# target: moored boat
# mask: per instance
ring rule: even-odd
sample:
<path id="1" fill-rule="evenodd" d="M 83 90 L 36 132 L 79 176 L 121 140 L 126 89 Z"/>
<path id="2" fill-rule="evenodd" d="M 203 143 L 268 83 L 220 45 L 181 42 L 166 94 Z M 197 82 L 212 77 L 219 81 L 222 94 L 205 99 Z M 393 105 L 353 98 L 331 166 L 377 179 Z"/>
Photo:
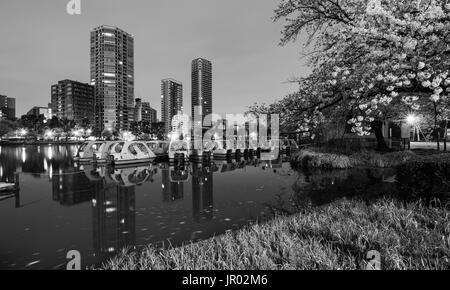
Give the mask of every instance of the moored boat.
<path id="1" fill-rule="evenodd" d="M 155 154 L 157 158 L 167 158 L 169 154 L 169 150 L 170 142 L 166 141 L 147 141 L 146 143 L 150 150 Z"/>
<path id="2" fill-rule="evenodd" d="M 94 156 L 94 161 L 97 163 L 106 163 L 110 152 L 114 145 L 120 141 L 108 141 L 104 143 L 103 143 L 95 153 Z"/>
<path id="3" fill-rule="evenodd" d="M 85 143 L 78 149 L 78 150 L 75 156 L 74 155 L 74 160 L 82 163 L 85 162 L 89 162 L 93 161 L 94 157 L 94 155 L 97 151 L 105 142 L 106 141 L 90 141 Z"/>
<path id="4" fill-rule="evenodd" d="M 148 147 L 145 142 L 141 141 L 130 141 L 126 142 L 124 141 L 120 141 L 113 145 L 110 151 L 108 158 L 108 162 L 114 165 L 131 164 L 138 163 L 151 162 L 157 157 Z"/>

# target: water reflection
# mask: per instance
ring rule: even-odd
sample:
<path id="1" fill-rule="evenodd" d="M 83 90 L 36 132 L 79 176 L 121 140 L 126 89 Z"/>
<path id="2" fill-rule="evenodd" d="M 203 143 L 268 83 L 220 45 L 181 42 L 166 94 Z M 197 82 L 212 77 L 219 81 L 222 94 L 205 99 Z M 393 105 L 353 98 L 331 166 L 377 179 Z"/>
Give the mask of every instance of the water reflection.
<path id="1" fill-rule="evenodd" d="M 193 164 L 192 167 L 192 191 L 193 195 L 192 200 L 192 207 L 193 217 L 196 222 L 207 222 L 213 219 L 213 171 L 217 171 L 217 167 L 215 164 L 209 167 L 205 167 L 199 164 Z"/>
<path id="2" fill-rule="evenodd" d="M 51 177 L 53 175 L 53 171 L 68 170 L 73 169 L 73 162 L 70 156 L 75 147 L 67 146 L 29 146 L 19 147 L 8 146 L 4 147 L 0 147 L 0 182 L 14 183 L 15 173 L 30 173 L 39 178 L 41 173 L 42 174 L 48 173 Z"/>
<path id="3" fill-rule="evenodd" d="M 184 185 L 189 179 L 188 169 L 186 165 L 174 167 L 167 164 L 162 164 L 161 168 L 162 174 L 162 190 L 163 202 L 174 202 L 178 200 L 183 199 L 184 193 Z"/>
<path id="4" fill-rule="evenodd" d="M 135 196 L 135 188 L 132 186 L 124 186 L 121 183 L 109 182 L 105 181 L 98 181 L 94 183 L 93 188 L 94 198 L 92 199 L 93 233 L 94 248 L 95 254 L 100 260 L 104 260 L 112 255 L 118 250 L 127 246 L 135 245 L 136 237 Z"/>
<path id="5" fill-rule="evenodd" d="M 377 186 L 386 176 L 385 172 L 362 171 L 356 172 L 350 171 L 303 173 L 293 171 L 288 164 L 281 159 L 261 162 L 255 159 L 213 162 L 206 164 L 189 163 L 175 166 L 166 163 L 112 168 L 75 164 L 71 159 L 73 147 L 57 146 L 28 146 L 24 147 L 0 147 L 0 181 L 5 182 L 17 182 L 21 190 L 12 196 L 0 201 L 0 268 L 44 268 L 64 268 L 66 262 L 65 253 L 74 249 L 81 251 L 83 267 L 101 263 L 124 247 L 140 247 L 151 243 L 159 245 L 168 240 L 175 246 L 192 240 L 203 239 L 245 226 L 250 222 L 271 218 L 274 211 L 293 212 L 306 204 L 321 205 L 340 197 L 358 193 L 357 188 L 369 185 Z"/>

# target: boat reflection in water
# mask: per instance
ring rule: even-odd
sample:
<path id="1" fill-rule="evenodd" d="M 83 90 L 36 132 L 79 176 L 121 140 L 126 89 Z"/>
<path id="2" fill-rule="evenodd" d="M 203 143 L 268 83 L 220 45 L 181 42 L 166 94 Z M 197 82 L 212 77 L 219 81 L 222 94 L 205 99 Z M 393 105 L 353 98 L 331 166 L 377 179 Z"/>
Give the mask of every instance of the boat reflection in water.
<path id="1" fill-rule="evenodd" d="M 107 167 L 92 165 L 79 165 L 78 171 L 65 174 L 54 174 L 52 178 L 53 200 L 59 202 L 62 206 L 70 207 L 85 203 L 90 203 L 92 208 L 93 250 L 95 257 L 94 261 L 104 261 L 123 248 L 136 246 L 136 187 L 155 182 L 155 175 L 160 172 L 162 196 L 162 202 L 171 204 L 179 201 L 183 201 L 185 197 L 184 192 L 191 182 L 192 196 L 192 209 L 193 221 L 197 223 L 204 223 L 213 220 L 213 171 L 217 172 L 219 168 L 216 164 L 205 166 L 198 164 L 187 164 L 174 166 L 164 163 L 155 165 L 151 164 L 135 166 Z M 227 168 L 233 165 L 225 163 L 219 167 Z M 158 242 L 157 238 L 154 242 Z"/>
<path id="2" fill-rule="evenodd" d="M 144 215 L 136 208 L 136 189 L 142 187 L 146 189 L 145 184 L 154 184 L 160 179 L 162 196 L 160 207 L 165 208 L 164 203 L 170 208 L 180 203 L 181 208 L 179 216 L 185 213 L 185 191 L 189 192 L 192 199 L 191 220 L 195 225 L 187 229 L 189 235 L 181 233 L 181 237 L 175 240 L 180 242 L 200 238 L 202 231 L 201 225 L 214 220 L 213 175 L 229 173 L 242 169 L 248 166 L 257 167 L 264 164 L 256 160 L 251 161 L 229 162 L 215 162 L 207 164 L 187 163 L 172 166 L 167 163 L 116 167 L 107 167 L 92 165 L 80 165 L 77 172 L 68 174 L 54 175 L 52 179 L 53 187 L 53 200 L 64 206 L 73 206 L 83 203 L 90 203 L 92 208 L 93 249 L 94 261 L 104 261 L 123 248 L 144 245 L 142 241 L 138 243 L 138 227 L 136 223 L 136 217 Z M 168 238 L 164 231 L 166 227 L 172 230 L 183 232 L 179 225 L 187 224 L 188 221 L 179 222 L 177 227 L 168 225 L 172 217 L 168 215 L 162 217 L 159 211 L 153 223 L 164 218 L 166 222 L 161 221 L 163 231 L 159 233 L 147 233 L 155 237 L 144 239 L 149 243 L 153 242 L 158 243 Z M 174 234 L 170 233 L 169 239 L 174 238 Z M 246 223 L 248 219 L 242 219 Z"/>

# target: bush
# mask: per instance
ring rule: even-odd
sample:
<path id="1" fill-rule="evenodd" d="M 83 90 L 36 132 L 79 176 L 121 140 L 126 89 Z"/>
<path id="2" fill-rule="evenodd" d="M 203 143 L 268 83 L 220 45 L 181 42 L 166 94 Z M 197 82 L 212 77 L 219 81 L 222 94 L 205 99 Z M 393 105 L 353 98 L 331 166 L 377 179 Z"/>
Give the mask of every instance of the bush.
<path id="1" fill-rule="evenodd" d="M 405 162 L 397 167 L 397 176 L 399 193 L 408 199 L 415 198 L 422 198 L 429 201 L 434 198 L 445 199 L 450 198 L 450 156 L 446 155 L 435 155 L 437 156 L 424 157 L 418 160 Z"/>
<path id="2" fill-rule="evenodd" d="M 308 169 L 312 168 L 319 169 L 346 169 L 352 167 L 352 163 L 349 157 L 344 155 L 329 153 L 319 153 L 307 150 L 303 150 L 295 155 L 292 159 L 291 164 L 294 169 Z"/>
<path id="3" fill-rule="evenodd" d="M 353 158 L 355 165 L 362 166 L 382 168 L 388 168 L 395 167 L 405 162 L 415 160 L 419 157 L 416 154 L 410 151 L 404 151 L 381 154 L 374 151 L 362 151 L 362 152 L 350 155 L 352 160 Z"/>

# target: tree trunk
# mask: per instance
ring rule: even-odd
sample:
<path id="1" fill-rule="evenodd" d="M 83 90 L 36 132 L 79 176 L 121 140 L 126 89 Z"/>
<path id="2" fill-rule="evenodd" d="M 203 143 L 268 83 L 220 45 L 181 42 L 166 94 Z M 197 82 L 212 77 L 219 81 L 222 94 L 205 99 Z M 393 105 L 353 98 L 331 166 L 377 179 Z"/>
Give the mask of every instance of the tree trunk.
<path id="1" fill-rule="evenodd" d="M 448 129 L 448 122 L 449 121 L 445 120 L 446 123 L 445 124 L 444 140 L 444 152 L 448 151 L 447 150 L 447 141 L 448 137 L 447 133 Z"/>
<path id="2" fill-rule="evenodd" d="M 437 147 L 438 153 L 440 150 L 440 133 L 438 129 L 438 122 L 437 117 L 438 119 L 437 105 L 438 104 L 434 103 L 434 130 L 436 135 L 437 143 Z"/>
<path id="3" fill-rule="evenodd" d="M 375 134 L 377 141 L 378 149 L 381 150 L 387 150 L 388 148 L 388 147 L 385 141 L 382 130 L 383 128 L 383 122 L 381 121 L 374 121 L 372 124 L 372 129 Z"/>

